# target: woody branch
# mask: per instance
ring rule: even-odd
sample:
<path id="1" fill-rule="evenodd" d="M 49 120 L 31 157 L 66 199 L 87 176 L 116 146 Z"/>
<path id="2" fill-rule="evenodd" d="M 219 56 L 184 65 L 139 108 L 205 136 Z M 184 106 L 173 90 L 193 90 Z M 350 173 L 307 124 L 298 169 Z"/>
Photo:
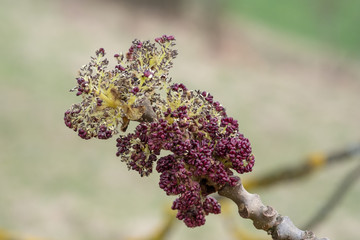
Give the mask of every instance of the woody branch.
<path id="1" fill-rule="evenodd" d="M 252 194 L 246 191 L 241 182 L 241 179 L 239 178 L 237 183 L 234 187 L 227 185 L 218 191 L 219 195 L 231 199 L 238 207 L 238 212 L 241 217 L 250 219 L 253 221 L 253 225 L 258 229 L 262 229 L 272 236 L 273 240 L 328 240 L 328 238 L 317 238 L 312 231 L 303 231 L 297 228 L 292 222 L 289 217 L 280 215 L 275 209 L 270 206 L 265 206 L 262 202 L 258 194 Z"/>

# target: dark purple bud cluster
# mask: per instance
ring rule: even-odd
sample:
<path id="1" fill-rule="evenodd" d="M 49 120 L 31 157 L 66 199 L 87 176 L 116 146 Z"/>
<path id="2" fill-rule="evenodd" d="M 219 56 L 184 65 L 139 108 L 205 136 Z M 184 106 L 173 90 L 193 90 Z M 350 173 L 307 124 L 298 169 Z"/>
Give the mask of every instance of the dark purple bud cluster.
<path id="1" fill-rule="evenodd" d="M 160 174 L 161 172 L 159 184 L 160 188 L 164 190 L 168 195 L 176 195 L 187 192 L 187 186 L 189 185 L 189 181 L 191 174 L 185 167 L 184 163 L 176 158 L 176 156 L 172 154 L 173 155 L 168 155 L 163 157 L 158 160 L 156 169 Z"/>
<path id="2" fill-rule="evenodd" d="M 164 112 L 158 114 L 163 117 L 154 122 L 139 124 L 134 134 L 119 138 L 117 143 L 118 149 L 117 155 L 128 164 L 129 168 L 138 171 L 143 176 L 152 172 L 152 165 L 156 161 L 156 169 L 160 174 L 159 186 L 169 195 L 179 195 L 172 207 L 178 211 L 177 218 L 183 220 L 188 227 L 202 226 L 205 222 L 205 216 L 211 213 L 220 213 L 220 206 L 214 198 L 209 198 L 209 194 L 214 193 L 227 184 L 234 185 L 238 181 L 231 170 L 232 169 L 239 173 L 251 172 L 254 163 L 254 159 L 248 139 L 238 132 L 238 122 L 232 118 L 227 117 L 224 108 L 218 103 L 213 101 L 213 97 L 209 94 L 190 91 L 182 84 L 172 84 L 168 90 L 168 106 Z M 162 149 L 172 153 L 156 160 L 149 160 L 150 155 L 155 159 L 160 155 Z M 178 107 L 174 107 L 178 103 Z"/>
<path id="3" fill-rule="evenodd" d="M 174 83 L 176 84 L 171 85 L 171 90 L 176 91 L 174 92 L 179 92 L 179 90 L 183 91 L 183 92 L 187 91 L 187 89 L 184 84 L 180 83 L 181 84 Z"/>
<path id="4" fill-rule="evenodd" d="M 171 108 L 168 108 L 167 111 L 164 112 L 164 116 L 167 117 L 176 118 L 185 119 L 183 118 L 187 117 L 187 107 L 184 105 L 181 106 L 176 109 L 177 110 L 172 111 Z M 186 124 L 186 122 L 180 122 L 180 124 Z"/>
<path id="5" fill-rule="evenodd" d="M 64 115 L 64 121 L 66 126 L 70 128 L 74 127 L 73 126 L 72 122 L 72 118 L 71 118 L 70 114 L 72 114 L 70 110 L 67 110 Z"/>
<path id="6" fill-rule="evenodd" d="M 118 150 L 116 154 L 116 156 L 124 156 L 129 154 L 131 145 L 131 141 L 134 137 L 134 134 L 129 134 L 125 136 L 119 136 L 118 140 L 117 138 L 117 143 L 116 148 L 117 146 Z"/>
<path id="7" fill-rule="evenodd" d="M 159 43 L 162 43 L 163 45 L 163 43 L 175 40 L 175 37 L 171 35 L 170 36 L 164 35 L 161 37 L 155 38 L 155 41 Z"/>
<path id="8" fill-rule="evenodd" d="M 107 139 L 112 137 L 112 131 L 107 128 L 106 126 L 102 125 L 101 125 L 97 135 L 98 135 L 98 138 L 101 139 Z"/>
<path id="9" fill-rule="evenodd" d="M 78 90 L 76 94 L 78 96 L 84 93 L 85 91 L 85 93 L 89 93 L 88 82 L 83 79 L 84 78 L 79 77 L 78 79 L 77 77 L 77 84 L 78 82 L 77 90 Z"/>
<path id="10" fill-rule="evenodd" d="M 99 98 L 97 98 L 96 103 L 96 105 L 100 107 L 102 104 L 103 100 Z"/>
<path id="11" fill-rule="evenodd" d="M 84 139 L 86 140 L 90 139 L 90 137 L 87 132 L 88 131 L 83 130 L 85 129 L 79 128 L 78 132 L 78 136 L 79 136 Z"/>
<path id="12" fill-rule="evenodd" d="M 104 48 L 101 48 L 96 51 L 96 56 L 101 57 L 103 57 L 105 55 L 105 51 Z"/>
<path id="13" fill-rule="evenodd" d="M 218 143 L 215 148 L 215 152 L 218 157 L 228 159 L 230 167 L 239 173 L 251 172 L 254 164 L 254 157 L 251 153 L 251 148 L 250 143 L 248 139 L 239 134 L 238 136 L 234 137 L 230 137 L 224 138 L 218 141 Z"/>
<path id="14" fill-rule="evenodd" d="M 203 200 L 199 194 L 199 186 L 194 185 L 189 191 L 187 191 L 174 201 L 172 207 L 173 210 L 178 210 L 177 216 L 176 216 L 179 220 L 183 220 L 185 224 L 189 227 L 195 227 L 200 226 L 205 224 L 205 212 L 203 206 Z"/>
<path id="15" fill-rule="evenodd" d="M 225 117 L 221 119 L 221 123 L 220 125 L 221 127 L 225 127 L 227 134 L 231 134 L 238 130 L 238 124 L 237 120 L 232 119 L 234 118 L 229 117 Z"/>
<path id="16" fill-rule="evenodd" d="M 71 109 L 67 110 L 64 115 L 64 121 L 66 126 L 72 129 L 77 132 L 80 137 L 87 140 L 93 137 L 96 137 L 100 139 L 107 139 L 111 137 L 112 137 L 114 131 L 110 129 L 103 124 L 99 124 L 99 119 L 93 117 L 93 118 L 87 120 L 87 122 L 91 123 L 92 126 L 95 126 L 91 129 L 87 129 L 86 131 L 85 125 L 86 127 L 85 119 L 81 116 L 82 114 L 81 110 L 80 105 L 73 105 Z M 101 107 L 101 102 L 100 105 Z M 99 127 L 94 127 L 97 126 Z"/>
<path id="17" fill-rule="evenodd" d="M 118 150 L 116 154 L 118 156 L 122 156 L 121 160 L 127 163 L 129 169 L 133 170 L 138 171 L 141 176 L 147 176 L 152 172 L 153 164 L 157 159 L 156 154 L 149 150 L 147 145 L 148 139 L 147 133 L 148 127 L 146 124 L 142 123 L 137 126 L 134 134 L 130 134 L 126 136 L 120 136 L 117 140 L 117 144 Z"/>
<path id="18" fill-rule="evenodd" d="M 209 102 L 211 105 L 213 102 L 213 96 L 211 94 L 204 91 L 203 90 L 202 95 L 204 98 L 205 96 L 205 100 Z"/>
<path id="19" fill-rule="evenodd" d="M 225 110 L 221 105 L 220 103 L 216 101 L 215 103 L 213 100 L 213 96 L 209 93 L 208 93 L 205 91 L 204 90 L 201 94 L 207 102 L 213 106 L 217 112 L 220 112 L 222 116 L 226 116 L 226 114 Z"/>
<path id="20" fill-rule="evenodd" d="M 161 173 L 160 177 L 159 186 L 169 195 L 181 195 L 173 203 L 172 210 L 178 210 L 177 218 L 180 220 L 184 220 L 185 224 L 189 227 L 194 227 L 203 225 L 205 222 L 205 215 L 212 213 L 217 214 L 221 212 L 220 206 L 215 199 L 209 196 L 205 196 L 201 195 L 200 186 L 198 182 L 191 179 L 192 173 L 188 170 L 185 167 L 184 161 L 177 159 L 176 155 L 169 155 L 158 159 L 156 170 Z"/>
<path id="21" fill-rule="evenodd" d="M 155 42 L 134 40 L 126 54 L 114 54 L 117 64 L 111 72 L 107 70 L 108 63 L 103 47 L 96 51 L 96 58 L 92 58 L 90 63 L 81 68 L 76 87 L 71 91 L 77 91 L 76 95 L 81 96 L 82 102 L 71 106 L 64 114 L 64 121 L 66 126 L 76 131 L 81 138 L 88 139 L 95 137 L 99 139 L 107 139 L 118 133 L 120 129 L 125 132 L 130 121 L 136 121 L 140 122 L 133 133 L 117 138 L 117 156 L 126 163 L 129 169 L 137 171 L 142 176 L 148 176 L 153 170 L 155 164 L 156 171 L 160 174 L 159 187 L 165 191 L 167 195 L 176 195 L 177 199 L 173 203 L 172 209 L 177 210 L 177 218 L 183 221 L 189 227 L 196 227 L 205 224 L 205 216 L 211 213 L 216 214 L 220 213 L 220 204 L 209 195 L 216 192 L 227 184 L 234 186 L 238 180 L 234 173 L 244 173 L 252 171 L 255 162 L 249 140 L 239 132 L 238 122 L 232 118 L 228 117 L 224 108 L 210 93 L 188 90 L 184 84 L 171 84 L 171 80 L 168 76 L 169 70 L 172 66 L 172 61 L 177 55 L 177 51 L 171 48 L 175 45 L 173 36 L 164 35 L 155 39 Z M 155 45 L 160 45 L 159 50 Z"/>
<path id="22" fill-rule="evenodd" d="M 203 204 L 203 208 L 206 214 L 212 213 L 215 214 L 219 214 L 221 212 L 221 208 L 219 204 L 216 200 L 215 198 L 208 196 L 204 202 Z"/>

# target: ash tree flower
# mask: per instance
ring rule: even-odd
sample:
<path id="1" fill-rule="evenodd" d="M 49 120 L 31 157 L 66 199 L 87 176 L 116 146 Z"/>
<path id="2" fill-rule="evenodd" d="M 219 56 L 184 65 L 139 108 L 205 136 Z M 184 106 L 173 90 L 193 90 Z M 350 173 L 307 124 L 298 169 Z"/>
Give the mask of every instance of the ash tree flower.
<path id="1" fill-rule="evenodd" d="M 168 73 L 172 65 L 172 60 L 177 56 L 177 51 L 173 49 L 175 42 L 174 36 L 164 36 L 155 39 L 156 43 L 144 42 L 135 39 L 126 54 L 114 54 L 117 64 L 112 71 L 107 70 L 108 61 L 105 57 L 105 50 L 100 48 L 91 62 L 80 69 L 76 87 L 71 90 L 83 99 L 80 103 L 72 105 L 65 113 L 64 119 L 66 126 L 77 132 L 79 136 L 85 139 L 95 138 L 108 139 L 121 130 L 125 132 L 130 121 L 140 122 L 133 133 L 119 136 L 116 141 L 117 150 L 116 154 L 122 161 L 126 163 L 129 169 L 137 171 L 142 176 L 148 176 L 155 168 L 160 174 L 159 187 L 165 191 L 167 195 L 178 195 L 171 208 L 178 211 L 177 218 L 183 221 L 189 227 L 202 226 L 205 222 L 205 216 L 211 213 L 216 214 L 220 213 L 220 204 L 209 195 L 216 192 L 227 184 L 233 186 L 237 183 L 234 171 L 240 174 L 253 171 L 254 158 L 249 140 L 239 132 L 238 122 L 227 115 L 224 107 L 218 102 L 214 100 L 212 95 L 204 91 L 188 90 L 184 84 L 172 83 Z"/>
<path id="2" fill-rule="evenodd" d="M 76 95 L 82 97 L 82 103 L 74 104 L 65 114 L 65 125 L 77 132 L 79 136 L 85 139 L 95 138 L 106 139 L 119 132 L 119 129 L 125 131 L 130 120 L 137 121 L 146 121 L 153 120 L 156 116 L 150 113 L 145 114 L 145 106 L 150 104 L 157 108 L 156 103 L 161 100 L 156 90 L 162 89 L 168 80 L 168 72 L 172 64 L 172 59 L 177 55 L 177 51 L 170 48 L 175 44 L 163 36 L 164 40 L 160 44 L 160 49 L 156 48 L 155 44 L 150 43 L 150 41 L 142 42 L 138 40 L 134 40 L 126 55 L 122 54 L 114 54 L 117 64 L 113 70 L 106 70 L 109 62 L 105 57 L 105 50 L 102 48 L 96 51 L 96 57 L 91 58 L 90 63 L 82 67 L 77 78 L 77 84 L 71 91 L 76 92 Z"/>

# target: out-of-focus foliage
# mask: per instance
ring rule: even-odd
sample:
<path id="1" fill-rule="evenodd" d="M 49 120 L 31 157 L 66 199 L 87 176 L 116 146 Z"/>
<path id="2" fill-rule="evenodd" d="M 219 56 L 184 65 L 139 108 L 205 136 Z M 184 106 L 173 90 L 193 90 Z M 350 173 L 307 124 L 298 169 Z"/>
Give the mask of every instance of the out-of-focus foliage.
<path id="1" fill-rule="evenodd" d="M 299 1 L 289 0 L 267 1 L 261 0 L 228 0 L 228 6 L 230 10 L 237 14 L 244 15 L 271 27 L 273 27 L 293 33 L 306 36 L 318 42 L 326 43 L 334 47 L 340 48 L 347 52 L 356 56 L 360 56 L 360 33 L 359 29 L 360 17 L 360 1 L 346 0 L 339 1 L 335 0 L 303 0 Z"/>

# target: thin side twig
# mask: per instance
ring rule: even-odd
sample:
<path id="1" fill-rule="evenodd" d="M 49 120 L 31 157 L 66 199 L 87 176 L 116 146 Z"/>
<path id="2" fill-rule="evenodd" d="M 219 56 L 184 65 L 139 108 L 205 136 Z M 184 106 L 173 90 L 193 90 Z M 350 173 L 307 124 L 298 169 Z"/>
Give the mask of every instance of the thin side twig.
<path id="1" fill-rule="evenodd" d="M 330 166 L 336 163 L 343 163 L 344 161 L 351 160 L 351 156 L 360 155 L 360 143 L 356 143 L 345 147 L 342 149 L 332 153 L 327 154 L 320 152 L 311 154 L 303 160 L 301 164 L 296 166 L 288 166 L 282 169 L 278 169 L 274 172 L 270 172 L 258 178 L 252 179 L 251 178 L 245 182 L 244 180 L 244 185 L 247 189 L 254 188 L 266 187 L 274 184 L 287 182 L 290 180 L 297 180 L 302 177 L 306 177 L 317 170 L 321 168 Z"/>
<path id="2" fill-rule="evenodd" d="M 350 173 L 346 175 L 344 179 L 333 194 L 332 195 L 328 201 L 315 215 L 309 222 L 305 227 L 307 229 L 312 229 L 316 227 L 320 222 L 324 220 L 329 213 L 335 208 L 346 195 L 346 193 L 350 188 L 360 177 L 360 165 L 359 165 L 354 169 L 352 169 Z"/>

